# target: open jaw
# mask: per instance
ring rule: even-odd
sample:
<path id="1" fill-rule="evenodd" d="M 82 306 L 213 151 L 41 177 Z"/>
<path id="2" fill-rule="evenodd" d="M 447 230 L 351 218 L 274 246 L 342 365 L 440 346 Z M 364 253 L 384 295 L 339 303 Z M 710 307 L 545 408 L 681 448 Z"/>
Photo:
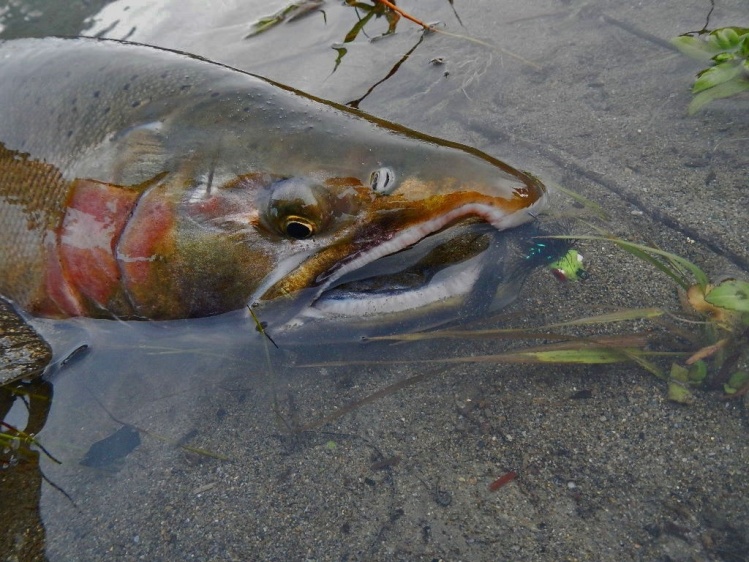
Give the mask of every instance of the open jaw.
<path id="1" fill-rule="evenodd" d="M 478 278 L 482 268 L 481 257 L 490 245 L 492 233 L 484 225 L 476 224 L 455 225 L 422 239 L 414 245 L 374 260 L 343 275 L 321 292 L 310 305 L 309 315 L 364 317 L 402 312 L 462 297 L 469 292 Z"/>
<path id="2" fill-rule="evenodd" d="M 313 319 L 339 319 L 352 318 L 376 322 L 448 308 L 454 310 L 462 306 L 482 278 L 492 275 L 498 285 L 502 280 L 501 258 L 497 252 L 502 231 L 533 219 L 532 208 L 509 214 L 500 208 L 484 204 L 467 204 L 397 232 L 382 242 L 359 249 L 317 277 L 317 285 L 303 291 L 303 303 L 286 327 L 294 327 Z M 492 299 L 487 297 L 481 305 L 489 308 Z"/>

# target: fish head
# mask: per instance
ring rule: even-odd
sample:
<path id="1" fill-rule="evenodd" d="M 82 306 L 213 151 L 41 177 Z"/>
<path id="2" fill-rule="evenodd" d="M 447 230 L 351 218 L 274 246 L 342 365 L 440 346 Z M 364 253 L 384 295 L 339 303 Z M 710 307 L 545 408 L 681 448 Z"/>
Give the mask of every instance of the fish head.
<path id="1" fill-rule="evenodd" d="M 249 147 L 236 126 L 225 128 L 213 156 L 183 166 L 174 190 L 169 258 L 150 266 L 151 279 L 142 276 L 127 289 L 141 303 L 158 297 L 157 306 L 142 307 L 140 313 L 148 317 L 200 316 L 251 305 L 257 315 L 277 332 L 323 322 L 336 326 L 360 325 L 365 334 L 370 326 L 413 325 L 413 318 L 454 317 L 470 300 L 474 309 L 490 309 L 495 298 L 490 290 L 480 303 L 470 298 L 480 281 L 496 288 L 504 281 L 501 241 L 505 231 L 530 221 L 546 206 L 547 191 L 539 180 L 471 148 L 416 134 L 394 125 L 389 128 L 358 119 L 352 123 L 345 121 L 338 131 L 297 125 L 282 138 L 261 150 L 255 142 Z M 151 290 L 160 278 L 174 280 L 164 307 L 165 292 Z M 209 155 L 207 148 L 180 152 Z M 120 251 L 127 253 L 127 235 Z M 132 227 L 139 224 L 135 214 Z M 170 268 L 155 274 L 159 267 Z"/>
<path id="2" fill-rule="evenodd" d="M 251 303 L 267 322 L 291 328 L 310 322 L 353 320 L 366 330 L 366 324 L 374 324 L 379 328 L 392 323 L 413 325 L 415 317 L 424 318 L 460 310 L 482 277 L 493 276 L 495 290 L 503 281 L 504 256 L 498 255 L 505 230 L 532 220 L 545 204 L 546 196 L 541 183 L 519 184 L 509 189 L 506 182 L 501 185 L 442 176 L 430 178 L 426 174 L 406 175 L 398 182 L 399 168 L 385 166 L 369 172 L 369 183 L 352 178 L 331 178 L 325 183 L 312 186 L 298 178 L 283 180 L 270 186 L 271 200 L 265 219 L 276 236 L 297 239 L 252 295 Z M 318 194 L 314 203 L 290 198 L 291 193 Z M 493 296 L 488 296 L 479 308 L 488 309 L 492 306 Z M 471 172 L 464 161 L 461 172 Z"/>
<path id="3" fill-rule="evenodd" d="M 342 107 L 286 93 L 268 85 L 262 100 L 250 103 L 244 90 L 182 104 L 154 120 L 146 119 L 111 138 L 79 162 L 76 177 L 91 177 L 108 186 L 124 186 L 132 201 L 127 222 L 112 241 L 120 295 L 96 299 L 98 310 L 118 310 L 113 301 L 127 303 L 114 316 L 161 319 L 207 316 L 251 306 L 259 317 L 278 332 L 312 323 L 382 325 L 415 317 L 428 317 L 436 310 L 455 312 L 465 306 L 479 283 L 498 286 L 502 281 L 501 232 L 530 221 L 546 205 L 547 191 L 539 180 L 475 149 L 424 135 Z M 96 175 L 103 167 L 113 172 Z"/>

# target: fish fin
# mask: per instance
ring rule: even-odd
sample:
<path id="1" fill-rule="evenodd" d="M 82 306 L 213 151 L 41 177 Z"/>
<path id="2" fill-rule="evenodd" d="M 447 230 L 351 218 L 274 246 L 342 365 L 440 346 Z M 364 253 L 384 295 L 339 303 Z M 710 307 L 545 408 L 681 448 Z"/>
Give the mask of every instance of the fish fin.
<path id="1" fill-rule="evenodd" d="M 118 144 L 113 170 L 113 183 L 127 186 L 131 189 L 140 187 L 144 188 L 153 183 L 153 179 L 165 173 L 168 156 L 165 146 L 164 138 L 160 131 L 160 123 L 151 123 L 130 129 L 114 140 Z"/>

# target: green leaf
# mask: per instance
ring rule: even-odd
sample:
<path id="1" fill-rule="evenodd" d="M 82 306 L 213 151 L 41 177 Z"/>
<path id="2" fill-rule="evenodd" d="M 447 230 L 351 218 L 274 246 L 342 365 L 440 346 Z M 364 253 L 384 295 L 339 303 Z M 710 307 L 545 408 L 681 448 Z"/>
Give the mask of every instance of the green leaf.
<path id="1" fill-rule="evenodd" d="M 743 78 L 739 78 L 726 82 L 708 90 L 701 92 L 694 97 L 688 108 L 688 114 L 693 115 L 708 103 L 714 100 L 726 98 L 744 92 L 749 91 L 749 80 Z"/>
<path id="2" fill-rule="evenodd" d="M 694 385 L 698 385 L 702 383 L 707 376 L 708 371 L 707 368 L 707 364 L 702 360 L 698 360 L 690 366 L 688 374 L 688 379 L 690 384 Z"/>
<path id="3" fill-rule="evenodd" d="M 671 367 L 670 374 L 671 380 L 680 382 L 685 383 L 689 381 L 689 373 L 688 369 L 674 362 Z"/>
<path id="4" fill-rule="evenodd" d="M 727 82 L 731 80 L 740 74 L 742 70 L 740 65 L 736 64 L 732 61 L 727 61 L 705 70 L 700 73 L 698 78 L 695 82 L 692 89 L 692 93 L 696 94 L 700 92 Z"/>
<path id="5" fill-rule="evenodd" d="M 749 58 L 749 32 L 748 34 L 742 36 L 737 49 L 737 53 L 741 56 L 745 58 Z"/>
<path id="6" fill-rule="evenodd" d="M 708 60 L 717 54 L 729 51 L 735 51 L 742 52 L 746 47 L 746 37 L 749 36 L 749 29 L 737 27 L 729 27 L 715 30 L 705 37 L 686 35 L 679 36 L 671 39 L 671 44 L 684 54 L 692 58 L 699 60 Z"/>
<path id="7" fill-rule="evenodd" d="M 728 280 L 721 283 L 710 291 L 705 297 L 705 301 L 712 305 L 731 310 L 743 312 L 749 312 L 749 283 L 739 280 Z"/>
<path id="8" fill-rule="evenodd" d="M 694 403 L 694 397 L 689 389 L 678 382 L 673 381 L 668 384 L 668 389 L 667 398 L 671 401 L 686 405 Z"/>
<path id="9" fill-rule="evenodd" d="M 705 41 L 699 38 L 684 35 L 677 37 L 671 39 L 671 43 L 680 51 L 684 54 L 690 57 L 698 60 L 709 61 L 714 56 L 721 51 L 721 49 L 710 45 Z"/>
<path id="10" fill-rule="evenodd" d="M 734 394 L 749 382 L 749 372 L 739 371 L 732 374 L 727 383 L 724 384 L 724 390 L 726 394 Z"/>
<path id="11" fill-rule="evenodd" d="M 727 52 L 723 52 L 716 55 L 712 60 L 717 64 L 734 61 L 736 59 L 736 55 L 732 53 Z"/>
<path id="12" fill-rule="evenodd" d="M 349 43 L 355 40 L 358 35 L 362 30 L 367 23 L 376 15 L 374 10 L 370 9 L 365 16 L 357 21 L 357 22 L 346 35 L 343 41 L 344 44 Z"/>
<path id="13" fill-rule="evenodd" d="M 718 29 L 712 32 L 718 44 L 722 49 L 727 50 L 734 48 L 739 43 L 739 34 L 732 28 L 729 27 Z"/>
<path id="14" fill-rule="evenodd" d="M 609 363 L 616 363 L 625 360 L 619 350 L 614 350 L 602 348 L 600 349 L 593 348 L 591 349 L 571 349 L 528 352 L 521 352 L 507 355 L 515 355 L 519 357 L 525 357 L 543 363 L 549 362 L 556 363 L 594 364 Z"/>

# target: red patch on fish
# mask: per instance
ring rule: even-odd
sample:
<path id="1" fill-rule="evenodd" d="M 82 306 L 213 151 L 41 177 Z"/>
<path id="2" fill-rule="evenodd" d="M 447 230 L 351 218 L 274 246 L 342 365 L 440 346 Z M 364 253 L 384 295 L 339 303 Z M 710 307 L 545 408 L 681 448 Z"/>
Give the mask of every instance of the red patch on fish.
<path id="1" fill-rule="evenodd" d="M 57 314 L 76 316 L 91 312 L 91 307 L 105 311 L 118 292 L 120 273 L 114 255 L 114 248 L 139 196 L 139 192 L 92 180 L 77 180 L 71 189 L 66 212 L 55 239 L 48 249 L 48 259 L 45 283 L 50 302 L 44 303 L 41 308 L 47 313 L 57 307 Z"/>
<path id="2" fill-rule="evenodd" d="M 162 266 L 175 259 L 174 252 L 174 233 L 177 214 L 174 203 L 166 192 L 168 187 L 160 183 L 143 194 L 123 230 L 115 250 L 115 257 L 122 273 L 122 286 L 134 303 L 138 303 L 138 309 L 134 312 L 139 316 L 150 317 L 163 306 L 174 298 L 169 289 L 179 284 L 180 279 L 173 279 L 162 272 Z M 166 289 L 159 294 L 155 294 L 154 287 L 162 287 Z"/>
<path id="3" fill-rule="evenodd" d="M 119 284 L 120 273 L 114 255 L 115 245 L 137 200 L 139 193 L 95 181 L 77 181 L 60 232 L 60 253 L 61 261 L 71 280 L 82 296 L 105 308 L 114 296 Z"/>

